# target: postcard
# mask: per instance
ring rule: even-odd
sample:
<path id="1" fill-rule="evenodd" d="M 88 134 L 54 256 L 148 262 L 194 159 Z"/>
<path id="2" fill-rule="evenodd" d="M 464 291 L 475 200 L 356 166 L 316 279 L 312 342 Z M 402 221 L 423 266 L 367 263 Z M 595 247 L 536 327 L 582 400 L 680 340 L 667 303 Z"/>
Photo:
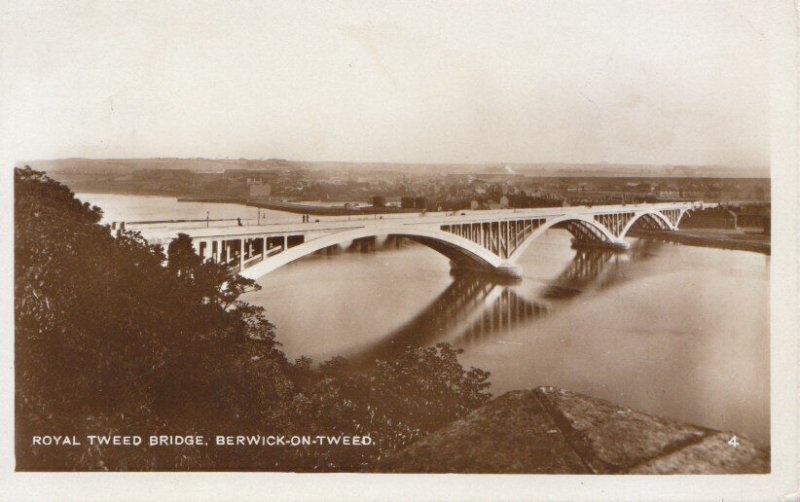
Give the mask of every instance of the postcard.
<path id="1" fill-rule="evenodd" d="M 58 1 L 6 2 L 0 9 L 4 232 L 3 475 L 13 499 L 148 500 L 395 500 L 769 500 L 797 498 L 798 168 L 797 11 L 793 1 L 502 1 L 380 2 Z"/>

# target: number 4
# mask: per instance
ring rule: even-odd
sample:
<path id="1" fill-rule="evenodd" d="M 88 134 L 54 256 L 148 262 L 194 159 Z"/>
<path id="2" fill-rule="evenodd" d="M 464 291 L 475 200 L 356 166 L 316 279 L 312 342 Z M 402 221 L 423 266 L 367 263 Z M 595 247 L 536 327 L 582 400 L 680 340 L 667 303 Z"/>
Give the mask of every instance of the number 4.
<path id="1" fill-rule="evenodd" d="M 728 444 L 734 447 L 738 447 L 740 443 L 739 444 L 738 438 L 734 435 L 728 442 Z"/>

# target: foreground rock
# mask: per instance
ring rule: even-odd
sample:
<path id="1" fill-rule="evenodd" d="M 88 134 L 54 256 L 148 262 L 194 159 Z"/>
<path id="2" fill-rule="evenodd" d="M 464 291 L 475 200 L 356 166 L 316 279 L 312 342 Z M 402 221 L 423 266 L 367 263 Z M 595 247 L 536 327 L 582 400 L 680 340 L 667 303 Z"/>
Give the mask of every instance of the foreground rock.
<path id="1" fill-rule="evenodd" d="M 662 474 L 769 473 L 769 453 L 737 435 L 736 447 L 728 443 L 734 434 L 711 430 L 622 408 L 606 401 L 550 387 L 541 387 L 534 390 L 510 392 L 491 401 L 469 415 L 428 436 L 384 460 L 377 470 L 384 472 L 524 473 L 617 473 Z"/>

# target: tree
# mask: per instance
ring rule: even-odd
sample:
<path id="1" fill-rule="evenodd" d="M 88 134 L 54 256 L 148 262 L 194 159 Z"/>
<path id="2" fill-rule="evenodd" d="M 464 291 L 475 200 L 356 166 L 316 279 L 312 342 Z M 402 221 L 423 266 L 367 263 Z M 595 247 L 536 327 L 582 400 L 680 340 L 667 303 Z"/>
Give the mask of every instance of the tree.
<path id="1" fill-rule="evenodd" d="M 488 373 L 475 369 L 466 370 L 457 362 L 457 351 L 444 344 L 433 348 L 410 348 L 398 357 L 358 367 L 338 357 L 316 368 L 307 357 L 290 363 L 279 348 L 274 329 L 261 308 L 238 300 L 241 293 L 259 287 L 223 266 L 197 256 L 187 235 L 180 235 L 164 250 L 148 243 L 136 232 L 112 230 L 101 224 L 102 210 L 80 202 L 64 185 L 28 168 L 15 170 L 15 302 L 16 440 L 17 468 L 24 470 L 152 470 L 225 469 L 322 471 L 367 470 L 384 455 L 468 412 L 488 399 Z M 235 449 L 190 447 L 114 449 L 88 445 L 64 449 L 31 446 L 32 435 L 183 434 L 203 435 L 260 433 L 267 430 L 291 434 L 365 434 L 376 438 L 374 448 Z"/>
<path id="2" fill-rule="evenodd" d="M 315 470 L 352 471 L 367 470 L 384 456 L 405 446 L 467 413 L 487 401 L 492 396 L 487 392 L 489 372 L 474 368 L 466 370 L 457 362 L 457 355 L 463 352 L 445 344 L 439 344 L 434 347 L 408 347 L 393 359 L 379 359 L 365 366 L 355 368 L 346 358 L 337 357 L 323 364 L 297 395 L 291 404 L 292 423 L 299 423 L 298 433 L 310 430 L 320 434 L 360 434 L 370 436 L 374 441 L 373 448 L 332 449 L 319 453 L 317 458 L 305 464 Z"/>

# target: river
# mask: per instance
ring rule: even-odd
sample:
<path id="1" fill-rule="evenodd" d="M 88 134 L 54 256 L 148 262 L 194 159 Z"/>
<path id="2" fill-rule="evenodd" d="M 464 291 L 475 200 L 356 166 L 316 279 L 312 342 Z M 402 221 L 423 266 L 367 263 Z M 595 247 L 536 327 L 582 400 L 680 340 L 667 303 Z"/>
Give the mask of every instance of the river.
<path id="1" fill-rule="evenodd" d="M 291 359 L 305 355 L 319 362 L 340 354 L 357 359 L 377 356 L 390 357 L 406 345 L 429 345 L 445 341 L 463 349 L 461 363 L 490 371 L 493 394 L 550 384 L 604 399 L 632 408 L 722 430 L 733 430 L 765 446 L 770 443 L 769 298 L 769 255 L 635 240 L 627 254 L 576 251 L 570 247 L 570 234 L 552 229 L 531 245 L 519 261 L 524 271 L 521 283 L 497 286 L 474 276 L 452 277 L 447 259 L 428 248 L 403 240 L 381 239 L 370 252 L 342 250 L 334 255 L 313 255 L 290 264 L 258 280 L 263 290 L 247 294 L 243 299 L 266 308 L 267 317 L 275 323 L 282 348 Z M 104 208 L 106 221 L 205 217 L 256 219 L 259 210 L 234 204 L 180 203 L 170 197 L 83 193 L 78 197 Z M 260 210 L 269 221 L 299 221 L 300 215 Z"/>

